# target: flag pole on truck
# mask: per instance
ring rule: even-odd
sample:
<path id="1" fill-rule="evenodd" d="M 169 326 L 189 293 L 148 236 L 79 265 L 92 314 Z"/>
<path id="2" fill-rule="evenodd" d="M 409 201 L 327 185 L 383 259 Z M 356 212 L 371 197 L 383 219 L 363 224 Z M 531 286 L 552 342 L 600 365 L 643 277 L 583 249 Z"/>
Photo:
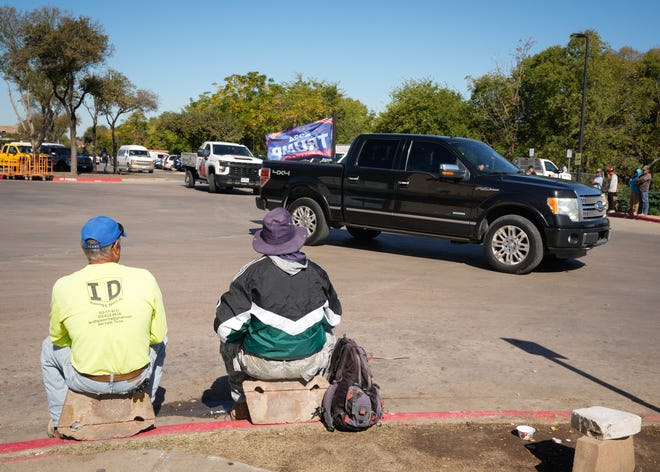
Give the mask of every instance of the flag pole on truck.
<path id="1" fill-rule="evenodd" d="M 331 156 L 333 161 L 335 160 L 336 150 L 336 117 L 334 113 L 331 116 L 332 124 L 332 128 L 331 149 Z"/>

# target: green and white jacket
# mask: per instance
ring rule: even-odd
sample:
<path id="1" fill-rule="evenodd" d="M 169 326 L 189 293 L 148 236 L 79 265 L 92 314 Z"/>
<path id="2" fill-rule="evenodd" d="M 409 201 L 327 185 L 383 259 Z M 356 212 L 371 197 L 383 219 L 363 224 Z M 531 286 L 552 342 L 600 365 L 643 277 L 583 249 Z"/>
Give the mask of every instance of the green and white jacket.
<path id="1" fill-rule="evenodd" d="M 321 350 L 326 340 L 326 331 L 330 331 L 341 322 L 341 304 L 326 272 L 318 265 L 308 260 L 301 262 L 290 261 L 276 256 L 264 256 L 251 262 L 242 268 L 231 283 L 228 291 L 221 296 L 216 308 L 214 327 L 222 342 L 242 342 L 244 350 L 254 355 L 271 360 L 288 360 L 305 358 Z"/>

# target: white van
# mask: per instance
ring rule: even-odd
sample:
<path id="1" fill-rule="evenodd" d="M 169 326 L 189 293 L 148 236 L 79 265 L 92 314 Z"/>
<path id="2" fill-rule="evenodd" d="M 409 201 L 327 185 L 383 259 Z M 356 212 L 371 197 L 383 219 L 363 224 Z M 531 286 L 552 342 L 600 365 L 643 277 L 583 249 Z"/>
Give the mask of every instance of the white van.
<path id="1" fill-rule="evenodd" d="M 119 172 L 140 172 L 147 171 L 152 174 L 154 170 L 154 162 L 147 148 L 140 145 L 124 145 L 120 147 L 117 156 L 117 167 Z"/>

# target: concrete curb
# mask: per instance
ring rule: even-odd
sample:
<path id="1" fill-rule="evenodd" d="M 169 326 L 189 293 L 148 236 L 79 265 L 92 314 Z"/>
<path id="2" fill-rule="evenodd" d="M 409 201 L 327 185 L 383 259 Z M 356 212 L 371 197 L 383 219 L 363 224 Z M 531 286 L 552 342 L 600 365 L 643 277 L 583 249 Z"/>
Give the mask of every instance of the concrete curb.
<path id="1" fill-rule="evenodd" d="M 533 420 L 540 422 L 570 421 L 572 411 L 566 410 L 555 411 L 545 410 L 536 410 L 532 411 L 524 410 L 483 410 L 481 411 L 432 412 L 395 413 L 385 413 L 381 423 L 386 424 L 393 423 L 438 422 L 453 423 L 470 421 L 475 422 L 483 422 L 523 420 Z M 302 424 L 307 425 L 321 424 L 319 421 L 304 423 L 265 425 L 255 425 L 246 420 L 231 421 L 224 421 L 191 423 L 159 426 L 151 430 L 143 432 L 131 437 L 110 440 L 115 441 L 156 436 L 160 436 L 240 429 L 261 429 L 275 427 L 294 427 Z M 55 438 L 44 438 L 12 443 L 0 444 L 0 454 L 13 453 L 62 445 L 68 445 L 95 441 L 74 441 Z M 648 423 L 660 423 L 660 414 L 641 415 L 643 420 Z"/>
<path id="2" fill-rule="evenodd" d="M 628 219 L 637 220 L 647 221 L 656 223 L 660 223 L 660 216 L 648 215 L 641 215 L 633 216 L 627 213 L 616 212 L 614 213 L 608 213 L 606 217 L 612 217 Z"/>

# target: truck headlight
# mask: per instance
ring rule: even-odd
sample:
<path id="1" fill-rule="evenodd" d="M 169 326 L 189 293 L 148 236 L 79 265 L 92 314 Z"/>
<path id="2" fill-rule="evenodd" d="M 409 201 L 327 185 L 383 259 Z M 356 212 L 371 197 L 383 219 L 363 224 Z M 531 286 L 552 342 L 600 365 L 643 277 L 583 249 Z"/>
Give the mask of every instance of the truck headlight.
<path id="1" fill-rule="evenodd" d="M 576 198 L 561 198 L 551 197 L 547 199 L 547 203 L 552 212 L 556 215 L 564 215 L 568 216 L 571 221 L 575 222 L 579 222 L 579 213 L 578 202 Z"/>

